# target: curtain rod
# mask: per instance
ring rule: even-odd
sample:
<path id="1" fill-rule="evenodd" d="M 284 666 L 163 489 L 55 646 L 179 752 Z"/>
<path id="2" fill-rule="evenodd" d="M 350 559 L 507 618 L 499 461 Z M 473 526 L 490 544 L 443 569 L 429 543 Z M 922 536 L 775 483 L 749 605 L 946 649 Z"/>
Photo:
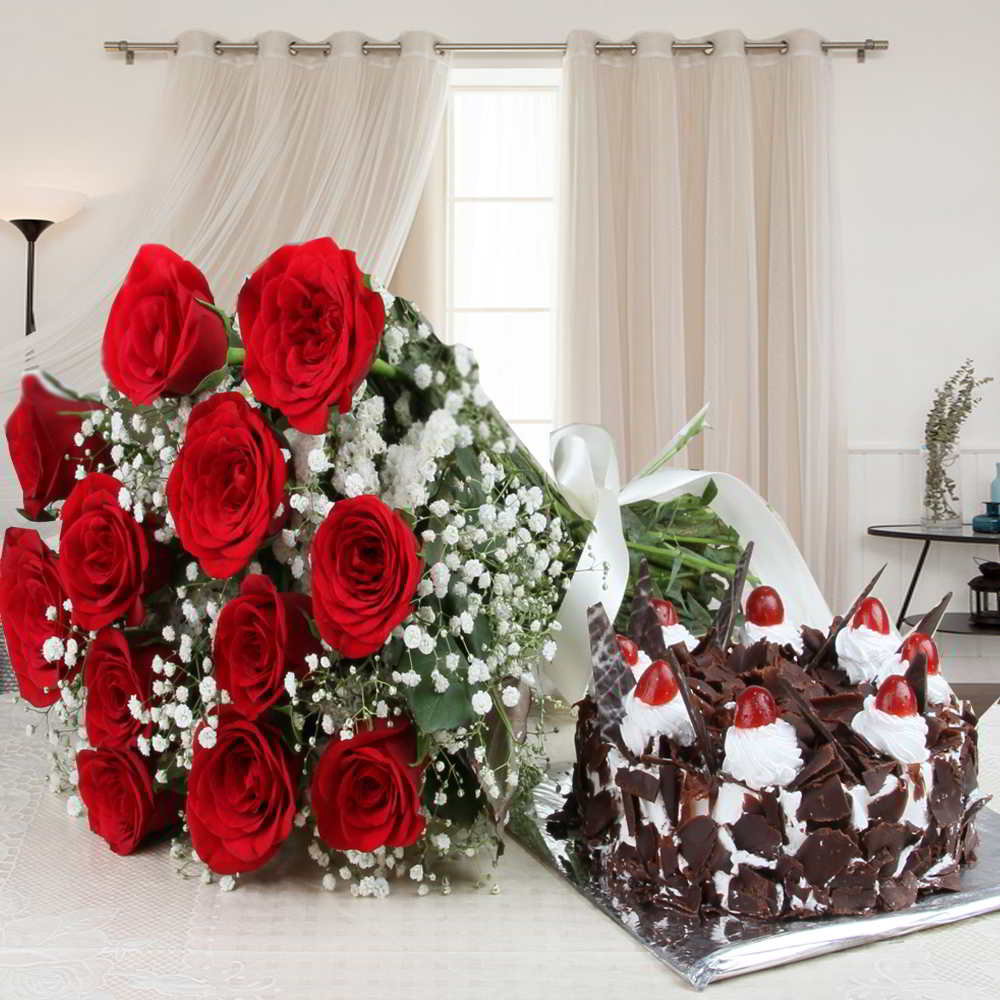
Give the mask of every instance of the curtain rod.
<path id="1" fill-rule="evenodd" d="M 567 43 L 466 43 L 434 42 L 434 49 L 439 55 L 448 52 L 489 52 L 566 53 Z M 135 52 L 169 52 L 177 54 L 178 42 L 132 42 L 121 40 L 103 42 L 105 52 L 124 53 L 126 64 L 133 65 Z M 864 62 L 867 52 L 889 50 L 889 40 L 867 39 L 863 41 L 822 41 L 822 51 L 855 50 L 858 62 Z M 289 55 L 295 56 L 300 53 L 319 52 L 328 57 L 331 51 L 331 42 L 314 43 L 291 41 L 288 46 Z M 234 43 L 215 41 L 213 48 L 218 55 L 230 52 L 258 53 L 259 43 L 255 41 Z M 746 41 L 745 52 L 771 52 L 786 53 L 789 47 L 786 40 L 772 41 Z M 671 46 L 674 52 L 701 52 L 707 55 L 714 51 L 714 43 L 710 41 L 674 41 Z M 597 41 L 594 47 L 596 52 L 627 52 L 634 55 L 638 50 L 638 43 L 634 41 L 619 43 Z M 400 42 L 387 43 L 363 41 L 360 48 L 363 55 L 379 52 L 401 52 Z"/>

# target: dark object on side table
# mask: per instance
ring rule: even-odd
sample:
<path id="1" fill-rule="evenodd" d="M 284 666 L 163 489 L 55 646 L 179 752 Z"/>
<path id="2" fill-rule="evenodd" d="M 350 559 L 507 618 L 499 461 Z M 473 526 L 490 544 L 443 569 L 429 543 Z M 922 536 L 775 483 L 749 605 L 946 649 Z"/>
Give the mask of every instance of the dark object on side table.
<path id="1" fill-rule="evenodd" d="M 969 582 L 970 596 L 970 619 L 975 626 L 1000 628 L 1000 562 L 982 561 L 980 565 L 981 574 Z"/>

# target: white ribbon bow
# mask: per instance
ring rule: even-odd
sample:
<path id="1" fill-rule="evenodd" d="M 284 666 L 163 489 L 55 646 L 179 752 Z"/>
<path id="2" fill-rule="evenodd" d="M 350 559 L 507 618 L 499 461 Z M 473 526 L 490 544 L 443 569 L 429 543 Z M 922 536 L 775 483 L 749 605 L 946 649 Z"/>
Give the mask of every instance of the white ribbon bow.
<path id="1" fill-rule="evenodd" d="M 613 621 L 620 607 L 628 580 L 629 560 L 619 507 L 643 500 L 662 501 L 682 493 L 701 493 L 712 478 L 719 490 L 711 508 L 739 534 L 742 543 L 755 542 L 750 572 L 780 592 L 788 621 L 826 628 L 831 620 L 830 610 L 782 518 L 744 482 L 726 473 L 649 466 L 655 471 L 640 475 L 621 489 L 615 448 L 609 433 L 599 425 L 571 424 L 554 431 L 550 440 L 553 473 L 573 511 L 595 524 L 557 616 L 561 626 L 556 655 L 545 671 L 555 690 L 571 703 L 584 696 L 592 672 L 586 611 L 590 605 L 601 602 Z"/>

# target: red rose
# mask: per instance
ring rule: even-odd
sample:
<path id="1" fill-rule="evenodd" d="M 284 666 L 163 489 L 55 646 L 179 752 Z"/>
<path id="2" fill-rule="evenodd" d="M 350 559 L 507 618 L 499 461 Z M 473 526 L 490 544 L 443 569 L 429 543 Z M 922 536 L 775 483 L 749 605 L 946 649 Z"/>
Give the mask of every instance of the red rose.
<path id="1" fill-rule="evenodd" d="M 45 384 L 37 375 L 29 374 L 22 377 L 20 401 L 7 420 L 5 430 L 10 455 L 23 495 L 23 507 L 29 518 L 37 518 L 43 509 L 54 501 L 65 499 L 75 484 L 75 469 L 78 462 L 85 461 L 84 451 L 89 450 L 93 456 L 104 444 L 98 435 L 89 436 L 80 447 L 73 442 L 80 430 L 83 418 L 68 411 L 95 410 L 103 409 L 100 403 L 70 397 Z"/>
<path id="2" fill-rule="evenodd" d="M 205 278 L 196 267 L 165 246 L 148 244 L 140 248 L 110 310 L 102 346 L 103 366 L 111 383 L 136 405 L 148 405 L 164 394 L 184 395 L 193 391 L 206 375 L 222 367 L 227 362 L 228 336 L 222 317 L 198 301 L 213 303 L 214 299 Z"/>
<path id="3" fill-rule="evenodd" d="M 149 646 L 133 649 L 122 632 L 110 627 L 102 630 L 90 644 L 84 664 L 84 679 L 87 692 L 85 720 L 88 742 L 97 748 L 126 749 L 135 745 L 137 737 L 141 734 L 149 736 L 152 724 L 143 724 L 132 715 L 128 704 L 133 696 L 137 697 L 144 707 L 148 707 L 152 694 L 153 675 L 152 662 L 156 655 L 170 655 L 163 646 Z"/>
<path id="4" fill-rule="evenodd" d="M 97 630 L 123 616 L 131 626 L 139 625 L 144 617 L 143 594 L 156 586 L 161 560 L 157 545 L 130 513 L 121 507 L 118 498 L 122 485 L 117 479 L 102 473 L 92 473 L 76 485 L 62 509 L 59 564 L 64 587 L 72 602 L 72 620 L 84 629 Z"/>
<path id="5" fill-rule="evenodd" d="M 381 648 L 392 629 L 408 615 L 423 569 L 414 532 L 403 518 L 375 496 L 366 495 L 337 502 L 316 533 L 310 549 L 314 614 L 321 636 L 345 657 L 356 658 L 367 656 Z"/>
<path id="6" fill-rule="evenodd" d="M 196 557 L 205 573 L 218 578 L 230 577 L 244 568 L 267 536 L 280 528 L 281 520 L 275 513 L 283 504 L 287 465 L 273 431 L 259 414 L 238 392 L 220 393 L 196 405 L 189 418 L 182 447 L 167 482 L 168 506 L 183 548 Z"/>
<path id="7" fill-rule="evenodd" d="M 57 557 L 41 539 L 36 530 L 11 527 L 5 531 L 3 550 L 0 560 L 0 612 L 8 651 L 21 696 L 36 707 L 48 707 L 59 699 L 58 680 L 67 676 L 69 672 L 63 660 L 48 663 L 42 653 L 43 643 L 52 636 L 65 640 L 69 633 L 69 616 L 62 606 L 66 596 L 60 575 Z M 50 620 L 45 612 L 54 606 L 56 612 L 55 620 Z"/>
<path id="8" fill-rule="evenodd" d="M 380 846 L 403 847 L 413 844 L 425 830 L 425 820 L 420 811 L 420 790 L 423 767 L 416 767 L 416 737 L 414 727 L 407 721 L 397 720 L 393 723 L 379 719 L 349 740 L 334 740 L 327 747 L 316 767 L 311 784 L 311 803 L 320 836 L 332 849 L 370 851 Z"/>
<path id="9" fill-rule="evenodd" d="M 228 705 L 220 710 L 216 744 L 209 750 L 196 743 L 187 791 L 187 819 L 194 849 L 210 869 L 220 874 L 233 874 L 258 869 L 273 856 L 291 831 L 296 808 L 297 763 L 273 725 L 245 720 Z"/>
<path id="10" fill-rule="evenodd" d="M 218 685 L 229 692 L 233 708 L 246 718 L 255 719 L 278 700 L 284 692 L 284 678 L 290 671 L 301 677 L 306 671 L 305 656 L 311 652 L 319 652 L 320 646 L 308 629 L 306 617 L 311 617 L 311 602 L 307 595 L 296 593 L 278 593 L 273 582 L 265 575 L 249 575 L 243 580 L 240 595 L 227 603 L 219 614 L 214 643 L 215 674 Z"/>
<path id="11" fill-rule="evenodd" d="M 135 750 L 85 749 L 76 755 L 80 797 L 87 808 L 89 824 L 92 831 L 104 839 L 115 854 L 130 855 L 147 836 L 173 825 L 178 819 L 179 798 L 173 791 L 155 791 L 148 763 Z"/>
<path id="12" fill-rule="evenodd" d="M 385 322 L 385 313 L 381 296 L 365 287 L 353 252 L 340 249 L 328 236 L 298 245 L 286 245 L 270 256 L 241 288 L 237 305 L 240 327 L 246 350 L 245 377 L 259 400 L 284 412 L 293 427 L 311 435 L 325 432 L 331 405 L 345 413 L 349 411 L 353 394 L 370 369 Z"/>

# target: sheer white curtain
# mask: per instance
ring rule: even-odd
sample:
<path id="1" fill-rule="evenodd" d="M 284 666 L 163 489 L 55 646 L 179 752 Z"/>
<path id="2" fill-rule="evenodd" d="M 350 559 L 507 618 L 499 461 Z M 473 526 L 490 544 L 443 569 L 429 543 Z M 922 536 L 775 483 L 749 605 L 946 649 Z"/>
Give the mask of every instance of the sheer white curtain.
<path id="1" fill-rule="evenodd" d="M 361 266 L 386 281 L 391 276 L 413 219 L 434 150 L 446 103 L 448 60 L 434 52 L 432 35 L 404 34 L 401 53 L 362 54 L 363 35 L 347 32 L 332 35 L 330 54 L 288 54 L 289 33 L 271 32 L 259 36 L 260 54 L 214 54 L 215 36 L 193 31 L 181 36 L 179 52 L 171 61 L 159 124 L 155 130 L 148 166 L 128 210 L 122 213 L 106 248 L 95 248 L 92 265 L 81 261 L 82 282 L 69 289 L 54 318 L 28 340 L 34 363 L 80 391 L 94 390 L 101 381 L 100 345 L 108 307 L 140 243 L 166 243 L 201 267 L 219 303 L 231 308 L 244 276 L 280 244 L 328 235 L 357 252 Z M 18 400 L 20 374 L 25 365 L 26 338 L 12 330 L 0 348 L 0 405 L 3 421 Z M 5 447 L 0 460 L 0 499 L 4 524 L 18 522 L 19 491 Z"/>
<path id="2" fill-rule="evenodd" d="M 692 456 L 706 467 L 738 475 L 760 491 L 785 518 L 826 594 L 836 592 L 844 522 L 846 464 L 835 312 L 835 223 L 830 165 L 830 69 L 816 33 L 789 32 L 789 54 L 744 54 L 744 35 L 730 30 L 713 35 L 714 54 L 671 54 L 671 34 L 640 34 L 636 54 L 594 52 L 594 34 L 572 33 L 564 66 L 560 247 L 559 418 L 605 424 L 614 435 L 625 475 L 637 472 L 704 401 L 711 401 L 710 429 Z"/>

